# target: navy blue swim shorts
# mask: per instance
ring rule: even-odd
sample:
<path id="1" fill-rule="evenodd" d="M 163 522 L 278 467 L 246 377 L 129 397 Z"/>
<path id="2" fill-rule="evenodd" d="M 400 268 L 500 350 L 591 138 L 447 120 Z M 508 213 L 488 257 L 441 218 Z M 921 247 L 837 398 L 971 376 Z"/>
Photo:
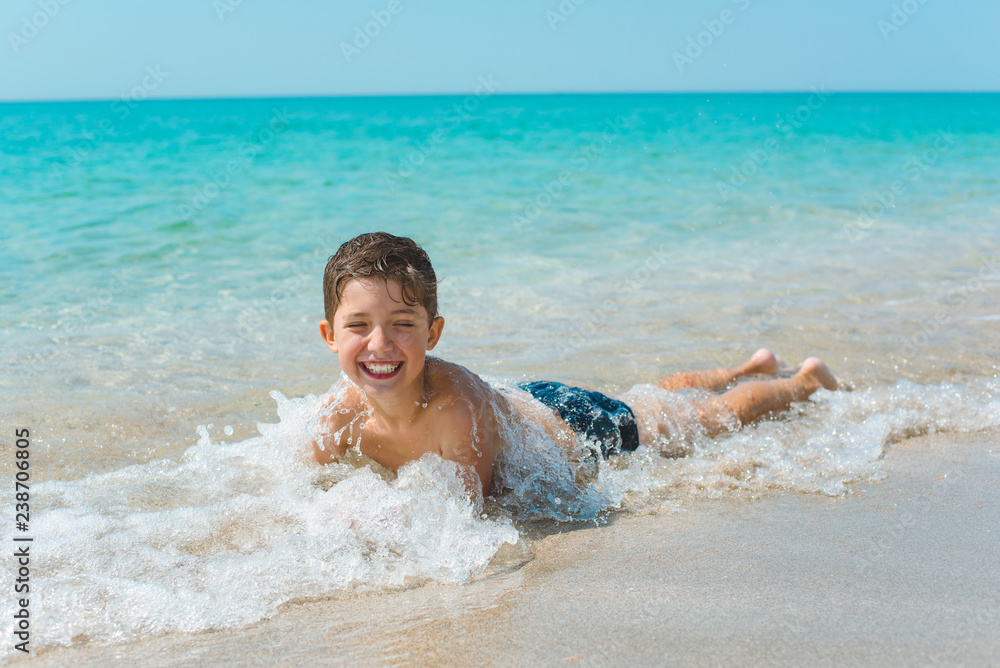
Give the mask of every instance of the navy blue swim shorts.
<path id="1" fill-rule="evenodd" d="M 625 403 L 610 398 L 598 392 L 586 390 L 551 381 L 536 381 L 518 384 L 520 388 L 528 392 L 543 404 L 555 410 L 570 426 L 573 430 L 599 445 L 601 454 L 605 459 L 610 455 L 626 451 L 635 451 L 639 446 L 639 438 L 634 413 Z"/>

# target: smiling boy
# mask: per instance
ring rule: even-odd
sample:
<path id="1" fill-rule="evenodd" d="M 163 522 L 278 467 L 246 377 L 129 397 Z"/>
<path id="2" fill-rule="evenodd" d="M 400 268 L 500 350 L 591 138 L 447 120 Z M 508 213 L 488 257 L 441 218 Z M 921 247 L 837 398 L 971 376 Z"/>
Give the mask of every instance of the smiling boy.
<path id="1" fill-rule="evenodd" d="M 343 372 L 351 382 L 337 405 L 329 407 L 321 427 L 322 440 L 314 444 L 315 460 L 325 464 L 344 454 L 350 445 L 356 445 L 362 454 L 392 470 L 429 452 L 464 465 L 468 486 L 488 494 L 492 480 L 493 458 L 499 439 L 492 407 L 495 393 L 482 379 L 459 366 L 425 355 L 438 344 L 445 321 L 437 312 L 436 276 L 427 254 L 412 240 L 374 232 L 346 242 L 328 262 L 324 280 L 326 318 L 320 324 L 320 332 L 329 349 L 336 353 Z"/>
<path id="2" fill-rule="evenodd" d="M 475 374 L 458 365 L 426 355 L 440 341 L 445 321 L 437 312 L 436 276 L 427 254 L 411 239 L 378 232 L 361 235 L 345 243 L 328 262 L 324 278 L 325 318 L 320 324 L 320 332 L 350 382 L 329 397 L 312 450 L 316 461 L 323 464 L 339 459 L 352 447 L 391 471 L 430 452 L 459 464 L 469 491 L 489 495 L 492 486 L 494 457 L 504 446 L 497 420 L 535 422 L 570 453 L 581 441 L 597 456 L 605 457 L 651 444 L 667 452 L 676 450 L 671 430 L 675 424 L 668 402 L 632 399 L 629 392 L 618 398 L 545 380 L 520 384 L 521 391 L 502 395 Z M 819 359 L 809 357 L 793 377 L 742 383 L 726 392 L 696 401 L 697 421 L 708 434 L 718 434 L 781 411 L 821 388 L 836 390 L 837 382 Z M 779 368 L 775 356 L 763 348 L 741 367 L 677 374 L 658 381 L 666 391 L 686 387 L 723 387 L 747 375 L 774 375 Z"/>

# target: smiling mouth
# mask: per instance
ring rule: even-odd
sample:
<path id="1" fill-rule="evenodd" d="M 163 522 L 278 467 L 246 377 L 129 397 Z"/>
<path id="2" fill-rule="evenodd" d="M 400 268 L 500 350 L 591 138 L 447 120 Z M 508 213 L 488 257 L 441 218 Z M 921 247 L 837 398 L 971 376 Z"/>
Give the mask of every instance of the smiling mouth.
<path id="1" fill-rule="evenodd" d="M 367 376 L 376 379 L 385 379 L 390 378 L 397 374 L 402 366 L 403 362 L 362 362 L 358 364 Z"/>

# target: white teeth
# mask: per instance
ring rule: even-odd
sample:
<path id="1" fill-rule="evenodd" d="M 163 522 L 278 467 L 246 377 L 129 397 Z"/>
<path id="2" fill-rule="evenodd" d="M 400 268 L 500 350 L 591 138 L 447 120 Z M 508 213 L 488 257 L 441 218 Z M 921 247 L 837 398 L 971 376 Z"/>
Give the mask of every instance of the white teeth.
<path id="1" fill-rule="evenodd" d="M 367 363 L 363 363 L 365 367 L 370 373 L 378 375 L 384 375 L 392 373 L 399 368 L 400 364 L 389 364 Z"/>

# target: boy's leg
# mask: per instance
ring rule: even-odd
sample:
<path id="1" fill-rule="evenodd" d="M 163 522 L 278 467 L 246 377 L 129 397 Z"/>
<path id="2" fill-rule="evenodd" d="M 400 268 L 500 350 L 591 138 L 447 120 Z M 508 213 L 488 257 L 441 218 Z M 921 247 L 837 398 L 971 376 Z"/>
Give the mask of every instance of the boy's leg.
<path id="1" fill-rule="evenodd" d="M 701 422 L 711 435 L 727 431 L 735 417 L 741 426 L 754 422 L 765 416 L 785 410 L 794 402 L 805 400 L 821 387 L 831 390 L 838 389 L 838 383 L 822 361 L 815 357 L 806 359 L 797 373 L 790 378 L 742 383 L 718 397 L 703 402 L 699 409 Z"/>
<path id="2" fill-rule="evenodd" d="M 657 386 L 670 391 L 690 387 L 717 388 L 725 387 L 734 381 L 745 376 L 758 374 L 773 375 L 779 368 L 777 358 L 769 349 L 760 349 L 754 353 L 748 361 L 736 369 L 720 368 L 700 371 L 676 373 L 657 381 Z"/>

